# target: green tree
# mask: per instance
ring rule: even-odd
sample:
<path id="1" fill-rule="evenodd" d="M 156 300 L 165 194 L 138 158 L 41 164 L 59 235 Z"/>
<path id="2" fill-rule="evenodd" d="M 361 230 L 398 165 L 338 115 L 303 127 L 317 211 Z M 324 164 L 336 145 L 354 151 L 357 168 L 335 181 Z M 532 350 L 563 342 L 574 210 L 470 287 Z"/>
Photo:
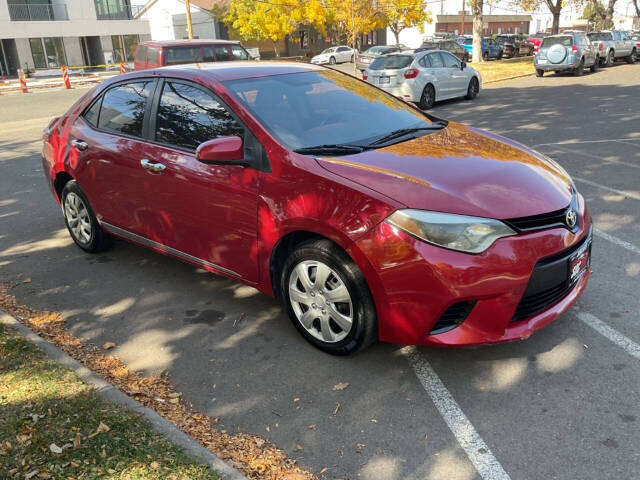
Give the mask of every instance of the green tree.
<path id="1" fill-rule="evenodd" d="M 589 23 L 594 30 L 602 30 L 604 26 L 606 14 L 606 10 L 604 5 L 601 1 L 595 0 L 590 0 L 584 8 L 582 14 L 582 18 L 588 20 Z"/>

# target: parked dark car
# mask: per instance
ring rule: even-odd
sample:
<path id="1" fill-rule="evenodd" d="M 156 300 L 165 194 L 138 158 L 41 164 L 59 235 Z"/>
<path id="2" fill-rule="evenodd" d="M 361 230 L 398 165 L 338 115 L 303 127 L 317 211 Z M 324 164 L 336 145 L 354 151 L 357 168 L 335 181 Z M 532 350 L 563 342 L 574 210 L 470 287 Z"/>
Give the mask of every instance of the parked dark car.
<path id="1" fill-rule="evenodd" d="M 450 52 L 462 61 L 468 62 L 470 57 L 469 52 L 454 39 L 436 39 L 434 40 L 425 40 L 419 48 L 414 51 L 417 52 L 427 50 L 442 50 Z"/>
<path id="2" fill-rule="evenodd" d="M 134 64 L 134 70 L 138 71 L 165 66 L 183 64 L 240 60 L 251 60 L 250 55 L 238 41 L 216 40 L 174 40 L 170 41 L 153 41 L 141 42 L 136 49 Z"/>
<path id="3" fill-rule="evenodd" d="M 495 39 L 498 44 L 502 46 L 504 57 L 510 58 L 518 56 L 528 56 L 533 55 L 535 48 L 532 43 L 528 42 L 527 37 L 521 34 L 500 34 Z"/>
<path id="4" fill-rule="evenodd" d="M 361 54 L 356 55 L 356 66 L 358 70 L 364 72 L 375 59 L 383 55 L 397 52 L 408 49 L 405 45 L 397 44 L 398 45 L 374 46 L 369 48 Z"/>

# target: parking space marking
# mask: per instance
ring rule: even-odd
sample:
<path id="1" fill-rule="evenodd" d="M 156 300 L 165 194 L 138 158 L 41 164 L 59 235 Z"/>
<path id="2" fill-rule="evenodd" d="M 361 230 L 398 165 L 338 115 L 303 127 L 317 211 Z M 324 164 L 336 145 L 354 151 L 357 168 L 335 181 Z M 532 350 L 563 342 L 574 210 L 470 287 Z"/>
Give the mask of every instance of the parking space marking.
<path id="1" fill-rule="evenodd" d="M 640 255 L 640 248 L 628 242 L 618 238 L 599 229 L 595 228 L 594 233 L 598 236 L 632 252 Z"/>
<path id="2" fill-rule="evenodd" d="M 612 164 L 619 165 L 623 165 L 635 168 L 640 168 L 640 164 L 636 164 L 617 160 L 603 158 L 602 156 L 594 155 L 589 153 L 578 151 L 573 151 L 569 149 L 556 145 L 555 148 L 570 154 L 583 156 L 588 158 L 592 158 L 601 161 L 605 162 L 610 165 Z M 621 143 L 620 141 L 615 143 Z"/>
<path id="3" fill-rule="evenodd" d="M 640 360 L 640 345 L 619 332 L 588 312 L 578 311 L 576 315 L 582 321 L 606 338 L 620 347 L 632 356 Z"/>
<path id="4" fill-rule="evenodd" d="M 630 141 L 635 141 L 640 139 L 635 139 L 623 138 L 621 139 L 613 139 L 593 140 L 589 141 L 585 140 L 578 142 L 567 141 L 550 143 L 543 143 L 534 145 L 532 148 L 535 148 L 543 146 L 571 145 L 577 145 L 593 143 L 621 142 Z M 636 146 L 635 144 L 632 145 Z"/>
<path id="5" fill-rule="evenodd" d="M 635 200 L 640 200 L 640 194 L 633 192 L 620 190 L 616 189 L 603 185 L 578 177 L 572 176 L 573 179 L 582 183 L 596 187 L 607 191 L 621 195 L 626 196 Z"/>
<path id="6" fill-rule="evenodd" d="M 480 436 L 446 387 L 442 382 L 428 361 L 412 346 L 402 348 L 401 353 L 406 356 L 416 375 L 441 415 L 479 474 L 485 480 L 510 480 L 509 476 Z"/>

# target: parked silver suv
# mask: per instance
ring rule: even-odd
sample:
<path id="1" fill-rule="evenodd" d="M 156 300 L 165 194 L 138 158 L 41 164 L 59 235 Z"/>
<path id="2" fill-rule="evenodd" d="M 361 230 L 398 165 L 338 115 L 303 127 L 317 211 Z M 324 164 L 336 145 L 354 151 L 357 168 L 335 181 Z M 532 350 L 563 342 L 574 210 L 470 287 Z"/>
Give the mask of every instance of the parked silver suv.
<path id="1" fill-rule="evenodd" d="M 598 51 L 600 58 L 600 63 L 609 66 L 614 64 L 615 60 L 624 59 L 629 63 L 635 63 L 637 56 L 637 48 L 634 41 L 630 38 L 626 32 L 615 30 L 611 31 L 592 32 L 587 34 L 593 45 Z"/>
<path id="2" fill-rule="evenodd" d="M 592 72 L 596 72 L 599 68 L 600 57 L 597 51 L 584 33 L 578 32 L 572 32 L 549 36 L 544 38 L 540 46 L 539 50 L 534 57 L 534 65 L 537 77 L 542 77 L 545 72 L 573 71 L 576 76 L 582 75 L 585 67 L 590 67 Z"/>

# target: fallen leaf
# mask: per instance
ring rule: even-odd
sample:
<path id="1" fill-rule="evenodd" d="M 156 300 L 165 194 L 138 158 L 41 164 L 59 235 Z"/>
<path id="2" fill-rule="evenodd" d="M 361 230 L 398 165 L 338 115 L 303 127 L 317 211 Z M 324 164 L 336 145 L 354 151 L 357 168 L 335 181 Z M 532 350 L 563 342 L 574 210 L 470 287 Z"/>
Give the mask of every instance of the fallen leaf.
<path id="1" fill-rule="evenodd" d="M 104 350 L 108 350 L 113 348 L 117 345 L 113 342 L 105 342 L 102 347 Z"/>
<path id="2" fill-rule="evenodd" d="M 104 433 L 109 431 L 111 429 L 107 425 L 102 422 L 101 421 L 96 431 L 89 435 L 88 438 L 92 438 L 99 434 Z"/>
<path id="3" fill-rule="evenodd" d="M 303 447 L 302 446 L 298 444 L 297 446 L 296 444 L 296 450 L 299 451 L 303 450 Z"/>
<path id="4" fill-rule="evenodd" d="M 325 473 L 328 469 L 327 467 L 323 467 L 320 471 L 319 473 L 321 474 Z"/>
<path id="5" fill-rule="evenodd" d="M 358 449 L 363 449 L 366 445 L 364 444 L 358 443 L 357 446 Z"/>
<path id="6" fill-rule="evenodd" d="M 31 283 L 31 281 L 32 281 L 30 277 L 28 277 L 24 279 L 23 282 L 24 283 Z"/>
<path id="7" fill-rule="evenodd" d="M 340 408 L 340 403 L 336 403 L 336 406 L 333 412 L 334 417 L 335 416 Z"/>
<path id="8" fill-rule="evenodd" d="M 334 384 L 333 390 L 336 391 L 341 391 L 345 389 L 349 386 L 349 383 L 347 382 L 341 382 L 335 385 Z"/>
<path id="9" fill-rule="evenodd" d="M 76 434 L 73 441 L 73 449 L 78 449 L 80 446 L 81 441 L 81 437 L 79 433 L 76 433 Z"/>
<path id="10" fill-rule="evenodd" d="M 51 475 L 48 473 L 44 472 L 40 472 L 38 475 L 38 478 L 46 480 L 51 478 Z"/>
<path id="11" fill-rule="evenodd" d="M 179 398 L 170 398 L 169 402 L 172 404 L 178 404 L 180 400 Z"/>
<path id="12" fill-rule="evenodd" d="M 35 476 L 35 475 L 39 473 L 39 470 L 34 470 L 24 475 L 25 480 L 29 480 Z"/>
<path id="13" fill-rule="evenodd" d="M 183 395 L 181 394 L 183 393 L 174 392 L 168 395 L 169 398 L 178 398 Z"/>
<path id="14" fill-rule="evenodd" d="M 77 463 L 73 461 L 71 461 L 70 464 L 71 467 L 74 468 L 79 468 L 80 465 Z"/>
<path id="15" fill-rule="evenodd" d="M 266 431 L 269 432 L 270 432 L 270 427 L 268 426 L 266 426 Z"/>
<path id="16" fill-rule="evenodd" d="M 316 424 L 312 424 L 311 426 L 310 424 L 308 428 L 312 430 L 316 430 L 317 429 L 317 425 Z"/>
<path id="17" fill-rule="evenodd" d="M 106 449 L 105 451 L 104 447 L 100 453 L 100 455 L 102 458 L 106 458 Z"/>
<path id="18" fill-rule="evenodd" d="M 376 423 L 378 423 L 377 419 L 373 418 L 372 417 L 371 422 Z"/>
<path id="19" fill-rule="evenodd" d="M 293 399 L 294 404 L 295 402 L 299 402 L 300 400 L 300 398 L 297 398 L 297 397 Z"/>
<path id="20" fill-rule="evenodd" d="M 54 443 L 53 443 L 51 444 L 50 444 L 49 448 L 51 452 L 57 454 L 61 454 L 63 450 L 62 449 L 62 448 L 58 446 Z"/>

